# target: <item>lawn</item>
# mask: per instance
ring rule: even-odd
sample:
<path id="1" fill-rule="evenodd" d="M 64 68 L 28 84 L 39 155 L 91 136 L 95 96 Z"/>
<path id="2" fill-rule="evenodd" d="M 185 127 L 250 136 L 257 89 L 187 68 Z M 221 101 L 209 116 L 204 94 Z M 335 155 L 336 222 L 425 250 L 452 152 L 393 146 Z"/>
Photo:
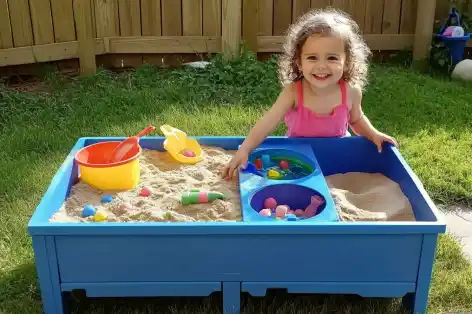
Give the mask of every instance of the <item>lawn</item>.
<path id="1" fill-rule="evenodd" d="M 245 135 L 264 110 L 275 100 L 279 90 L 274 60 L 264 63 L 246 57 L 233 63 L 216 62 L 214 66 L 204 70 L 183 69 L 158 71 L 147 65 L 131 73 L 114 74 L 101 70 L 96 76 L 68 81 L 49 73 L 42 92 L 22 92 L 0 89 L 0 243 L 0 313 L 41 313 L 40 295 L 36 278 L 31 242 L 26 230 L 27 223 L 55 172 L 79 136 L 105 136 L 134 134 L 149 124 L 159 125 L 167 123 L 182 129 L 193 135 Z M 397 138 L 402 153 L 436 202 L 446 204 L 457 202 L 472 204 L 472 158 L 472 111 L 469 104 L 472 94 L 469 86 L 432 77 L 401 67 L 374 64 L 370 73 L 370 84 L 364 98 L 364 109 L 375 126 Z M 458 243 L 446 234 L 440 238 L 430 295 L 429 313 L 441 314 L 447 311 L 472 311 L 472 267 L 462 255 Z M 298 296 L 292 299 L 282 294 L 261 299 L 251 298 L 244 310 L 251 313 L 401 313 L 399 300 L 367 300 L 352 296 Z M 210 299 L 128 300 L 72 302 L 72 311 L 78 313 L 87 308 L 87 313 L 218 313 L 220 300 L 217 296 Z M 284 130 L 281 126 L 273 135 L 282 135 Z"/>

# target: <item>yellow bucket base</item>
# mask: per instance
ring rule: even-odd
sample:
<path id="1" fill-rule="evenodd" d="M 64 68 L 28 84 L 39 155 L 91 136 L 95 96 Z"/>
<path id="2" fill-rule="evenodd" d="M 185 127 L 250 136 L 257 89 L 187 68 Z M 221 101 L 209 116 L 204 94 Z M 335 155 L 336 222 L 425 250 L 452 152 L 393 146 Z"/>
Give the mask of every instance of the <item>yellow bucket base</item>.
<path id="1" fill-rule="evenodd" d="M 120 191 L 133 189 L 138 185 L 140 178 L 140 170 L 139 159 L 135 159 L 129 163 L 117 166 L 96 168 L 79 165 L 80 180 L 98 189 L 106 191 Z"/>
<path id="2" fill-rule="evenodd" d="M 203 160 L 203 152 L 199 143 L 194 139 L 187 137 L 186 133 L 180 130 L 175 128 L 168 125 L 164 125 L 160 127 L 160 128 L 166 138 L 163 144 L 164 148 L 175 160 L 181 163 L 190 164 L 194 164 L 199 162 Z M 187 157 L 180 153 L 185 150 L 189 150 L 194 152 L 196 156 L 194 157 Z"/>

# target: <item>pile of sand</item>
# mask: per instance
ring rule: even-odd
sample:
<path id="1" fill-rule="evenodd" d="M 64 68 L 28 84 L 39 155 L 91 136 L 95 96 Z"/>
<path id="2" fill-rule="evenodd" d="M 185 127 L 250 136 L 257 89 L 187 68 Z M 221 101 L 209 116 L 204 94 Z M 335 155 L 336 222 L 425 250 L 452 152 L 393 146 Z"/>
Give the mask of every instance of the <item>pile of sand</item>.
<path id="1" fill-rule="evenodd" d="M 341 220 L 346 221 L 414 221 L 415 219 L 411 204 L 402 191 L 399 185 L 382 174 L 376 173 L 368 173 L 350 172 L 350 173 L 330 175 L 326 177 L 327 182 L 332 196 L 336 205 Z"/>
<path id="2" fill-rule="evenodd" d="M 70 196 L 59 210 L 50 220 L 54 222 L 72 222 L 93 221 L 91 217 L 82 218 L 83 207 L 88 204 L 93 205 L 97 210 L 105 212 L 108 217 L 107 221 L 115 222 L 160 221 L 241 221 L 240 197 L 236 179 L 228 181 L 221 178 L 221 170 L 230 160 L 234 152 L 212 147 L 202 147 L 205 153 L 205 159 L 194 165 L 183 164 L 176 162 L 168 153 L 144 149 L 140 158 L 141 174 L 140 183 L 135 189 L 117 193 L 103 192 L 93 188 L 83 182 L 79 182 L 71 188 Z M 181 193 L 192 188 L 197 188 L 220 192 L 226 195 L 226 199 L 204 204 L 181 205 L 180 201 Z M 147 197 L 139 196 L 142 186 L 151 189 L 151 195 Z M 112 195 L 114 200 L 110 203 L 101 203 L 101 197 L 106 194 Z M 132 205 L 132 210 L 127 209 L 125 203 Z"/>
<path id="3" fill-rule="evenodd" d="M 221 178 L 221 170 L 232 158 L 234 151 L 226 151 L 220 148 L 203 146 L 205 157 L 203 161 L 193 165 L 181 164 L 172 159 L 168 153 L 145 149 L 140 157 L 141 175 L 139 186 L 132 190 L 117 193 L 101 192 L 80 181 L 72 187 L 70 195 L 58 212 L 50 218 L 50 222 L 82 222 L 93 221 L 92 217 L 82 218 L 82 211 L 85 205 L 92 205 L 99 211 L 106 213 L 108 222 L 177 221 L 193 222 L 198 221 L 241 221 L 240 197 L 237 178 L 227 181 Z M 351 173 L 331 175 L 326 178 L 340 216 L 343 221 L 405 221 L 414 220 L 411 204 L 402 192 L 398 184 L 381 174 Z M 192 188 L 199 188 L 223 193 L 227 198 L 204 204 L 181 205 L 180 201 L 181 193 Z M 147 197 L 138 195 L 143 186 L 151 189 L 151 195 Z M 113 201 L 109 203 L 101 203 L 101 199 L 104 194 L 113 195 Z"/>

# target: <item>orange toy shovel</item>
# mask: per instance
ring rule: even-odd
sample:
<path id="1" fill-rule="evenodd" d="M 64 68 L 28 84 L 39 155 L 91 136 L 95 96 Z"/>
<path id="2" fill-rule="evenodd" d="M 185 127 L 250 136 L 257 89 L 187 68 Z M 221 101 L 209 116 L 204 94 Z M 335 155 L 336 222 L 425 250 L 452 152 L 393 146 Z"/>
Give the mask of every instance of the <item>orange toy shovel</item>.
<path id="1" fill-rule="evenodd" d="M 136 150 L 138 148 L 139 144 L 140 137 L 141 137 L 151 132 L 156 128 L 152 126 L 149 126 L 143 130 L 136 135 L 128 138 L 120 143 L 115 149 L 112 154 L 110 158 L 110 162 L 112 163 L 121 161 L 128 153 L 128 152 Z"/>

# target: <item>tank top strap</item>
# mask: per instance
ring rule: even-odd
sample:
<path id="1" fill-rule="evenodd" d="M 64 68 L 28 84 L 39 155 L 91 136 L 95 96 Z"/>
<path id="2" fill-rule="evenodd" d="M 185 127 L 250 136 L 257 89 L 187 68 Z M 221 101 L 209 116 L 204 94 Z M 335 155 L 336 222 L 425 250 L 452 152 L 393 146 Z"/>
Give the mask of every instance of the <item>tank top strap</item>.
<path id="1" fill-rule="evenodd" d="M 296 80 L 297 98 L 297 108 L 299 108 L 303 107 L 303 87 L 302 80 L 298 80 L 297 82 Z"/>
<path id="2" fill-rule="evenodd" d="M 345 80 L 341 79 L 339 82 L 340 87 L 341 91 L 342 101 L 342 105 L 347 106 L 347 90 Z"/>

